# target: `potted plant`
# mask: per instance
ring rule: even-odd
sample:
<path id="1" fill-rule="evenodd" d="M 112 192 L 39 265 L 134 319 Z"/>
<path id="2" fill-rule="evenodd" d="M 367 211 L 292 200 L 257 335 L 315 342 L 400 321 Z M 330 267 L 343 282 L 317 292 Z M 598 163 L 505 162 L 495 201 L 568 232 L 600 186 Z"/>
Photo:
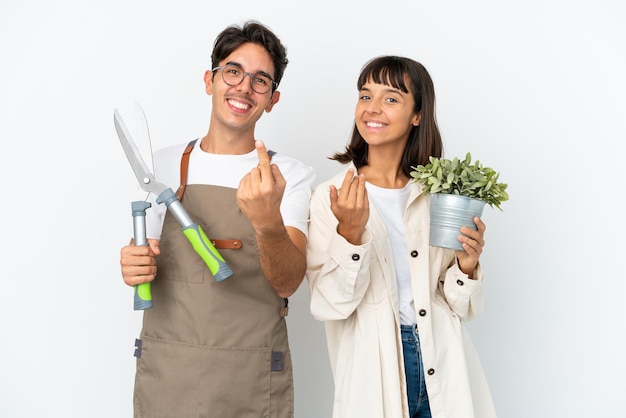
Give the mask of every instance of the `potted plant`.
<path id="1" fill-rule="evenodd" d="M 411 171 L 412 181 L 423 185 L 423 191 L 429 193 L 431 197 L 430 216 L 430 245 L 462 251 L 463 249 L 457 238 L 460 233 L 460 226 L 466 226 L 476 230 L 473 220 L 475 216 L 481 216 L 485 204 L 502 210 L 501 203 L 510 199 L 506 190 L 508 185 L 498 181 L 499 173 L 489 167 L 485 167 L 477 160 L 471 163 L 471 155 L 468 151 L 464 160 L 459 160 L 456 156 L 452 160 L 430 156 L 428 164 L 410 167 L 415 171 Z"/>

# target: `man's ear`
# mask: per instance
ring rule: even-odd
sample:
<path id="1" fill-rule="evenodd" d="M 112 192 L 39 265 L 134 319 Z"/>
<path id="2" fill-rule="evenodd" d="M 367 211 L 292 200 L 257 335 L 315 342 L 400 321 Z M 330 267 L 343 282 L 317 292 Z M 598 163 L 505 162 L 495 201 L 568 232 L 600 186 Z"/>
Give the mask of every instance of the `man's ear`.
<path id="1" fill-rule="evenodd" d="M 278 102 L 280 98 L 280 91 L 276 90 L 278 91 L 274 91 L 270 100 L 269 104 L 266 106 L 265 111 L 265 112 L 269 113 L 272 109 L 275 104 L 278 103 Z"/>
<path id="2" fill-rule="evenodd" d="M 214 73 L 212 71 L 208 70 L 207 70 L 204 75 L 205 90 L 208 95 L 211 95 L 212 93 L 213 77 Z"/>

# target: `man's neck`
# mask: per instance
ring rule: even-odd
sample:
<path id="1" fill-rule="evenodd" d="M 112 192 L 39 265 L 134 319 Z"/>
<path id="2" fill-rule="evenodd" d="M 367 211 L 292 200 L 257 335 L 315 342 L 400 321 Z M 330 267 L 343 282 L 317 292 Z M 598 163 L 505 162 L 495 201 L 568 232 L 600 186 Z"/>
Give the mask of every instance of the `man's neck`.
<path id="1" fill-rule="evenodd" d="M 255 140 L 253 132 L 247 134 L 239 132 L 216 132 L 209 129 L 208 133 L 201 139 L 200 148 L 206 152 L 216 154 L 222 154 L 237 155 L 246 154 L 253 151 L 255 148 Z"/>

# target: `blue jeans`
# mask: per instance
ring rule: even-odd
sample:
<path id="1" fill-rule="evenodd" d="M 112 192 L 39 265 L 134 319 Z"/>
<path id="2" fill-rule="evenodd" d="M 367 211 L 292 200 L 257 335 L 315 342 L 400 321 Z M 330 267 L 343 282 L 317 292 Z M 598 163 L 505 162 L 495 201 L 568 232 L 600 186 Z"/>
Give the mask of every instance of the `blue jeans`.
<path id="1" fill-rule="evenodd" d="M 404 359 L 404 365 L 406 377 L 409 411 L 410 418 L 431 418 L 431 414 L 429 406 L 428 396 L 425 383 L 424 374 L 424 368 L 422 362 L 420 344 L 417 326 L 401 325 L 401 329 Z"/>

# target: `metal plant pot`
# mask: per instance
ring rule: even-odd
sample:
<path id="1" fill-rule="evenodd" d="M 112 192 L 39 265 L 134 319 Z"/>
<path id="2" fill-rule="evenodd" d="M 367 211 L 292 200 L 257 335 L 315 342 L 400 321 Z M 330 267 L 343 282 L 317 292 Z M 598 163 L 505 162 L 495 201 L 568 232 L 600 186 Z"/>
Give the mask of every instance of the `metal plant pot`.
<path id="1" fill-rule="evenodd" d="M 486 202 L 473 198 L 451 194 L 434 193 L 430 195 L 430 230 L 429 241 L 431 246 L 441 247 L 455 250 L 464 251 L 462 246 L 457 237 L 461 234 L 460 230 L 461 226 L 466 226 L 476 230 L 476 226 L 473 221 L 474 216 L 481 217 Z"/>

